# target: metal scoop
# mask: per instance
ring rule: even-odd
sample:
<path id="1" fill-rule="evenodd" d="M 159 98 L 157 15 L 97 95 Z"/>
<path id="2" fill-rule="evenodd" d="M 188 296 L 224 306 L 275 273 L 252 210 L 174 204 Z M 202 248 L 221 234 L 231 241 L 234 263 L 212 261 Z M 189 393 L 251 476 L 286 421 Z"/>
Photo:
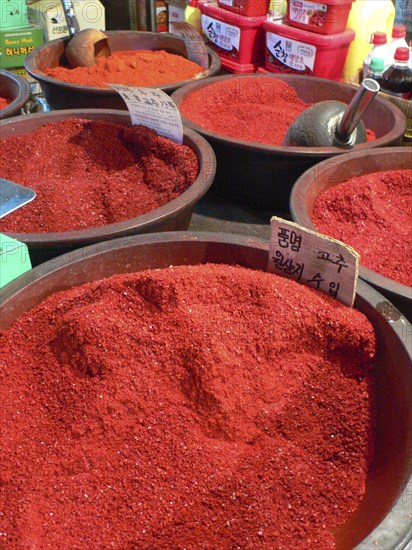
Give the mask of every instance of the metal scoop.
<path id="1" fill-rule="evenodd" d="M 366 141 L 366 130 L 361 118 L 370 103 L 380 89 L 379 83 L 371 78 L 365 78 L 349 104 L 336 101 L 321 101 L 313 105 L 297 116 L 290 126 L 283 141 L 283 145 L 315 147 L 349 146 Z"/>
<path id="2" fill-rule="evenodd" d="M 96 63 L 96 57 L 106 57 L 112 54 L 108 42 L 108 37 L 102 32 L 96 29 L 89 28 L 81 30 L 74 10 L 73 4 L 71 0 L 62 0 L 63 7 L 68 27 L 70 38 L 65 50 L 66 57 L 71 67 L 90 67 Z"/>
<path id="3" fill-rule="evenodd" d="M 30 202 L 35 198 L 36 194 L 34 190 L 18 184 L 3 178 L 0 178 L 0 218 L 1 218 Z"/>

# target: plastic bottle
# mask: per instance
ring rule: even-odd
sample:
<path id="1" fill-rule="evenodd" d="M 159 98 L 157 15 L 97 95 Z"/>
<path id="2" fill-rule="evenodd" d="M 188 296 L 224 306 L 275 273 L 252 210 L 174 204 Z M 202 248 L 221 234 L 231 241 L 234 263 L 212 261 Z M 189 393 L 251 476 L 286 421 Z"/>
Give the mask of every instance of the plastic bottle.
<path id="1" fill-rule="evenodd" d="M 364 58 L 373 47 L 369 42 L 371 34 L 377 31 L 384 32 L 387 36 L 391 36 L 392 29 L 395 15 L 395 7 L 391 0 L 356 0 L 352 5 L 349 15 L 347 27 L 355 31 L 356 35 L 349 48 L 342 75 L 343 80 L 347 82 L 354 82 L 358 83 Z"/>
<path id="2" fill-rule="evenodd" d="M 391 64 L 393 60 L 392 54 L 391 54 L 387 44 L 387 37 L 385 33 L 377 31 L 372 34 L 371 39 L 373 46 L 372 50 L 368 53 L 363 62 L 363 75 L 367 74 L 371 60 L 373 57 L 384 59 L 384 69 L 386 70 Z"/>
<path id="3" fill-rule="evenodd" d="M 383 92 L 406 99 L 410 97 L 412 90 L 412 72 L 408 65 L 409 57 L 409 48 L 400 47 L 395 51 L 394 62 L 383 74 L 381 82 L 381 87 Z"/>
<path id="4" fill-rule="evenodd" d="M 381 83 L 382 77 L 384 70 L 384 62 L 383 58 L 373 57 L 370 62 L 368 71 L 364 77 L 372 78 L 378 82 L 380 85 Z"/>
<path id="5" fill-rule="evenodd" d="M 404 24 L 393 25 L 392 34 L 392 39 L 389 45 L 389 50 L 393 61 L 395 52 L 398 47 L 403 47 L 410 48 L 406 40 L 406 28 Z"/>
<path id="6" fill-rule="evenodd" d="M 185 21 L 189 23 L 202 35 L 201 18 L 201 13 L 198 7 L 198 0 L 189 0 L 188 4 L 185 10 Z"/>

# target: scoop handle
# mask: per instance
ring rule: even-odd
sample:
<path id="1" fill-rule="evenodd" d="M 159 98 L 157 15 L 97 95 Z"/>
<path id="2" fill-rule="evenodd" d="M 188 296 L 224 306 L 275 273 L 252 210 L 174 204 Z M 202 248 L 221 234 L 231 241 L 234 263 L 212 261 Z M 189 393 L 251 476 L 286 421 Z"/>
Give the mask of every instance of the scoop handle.
<path id="1" fill-rule="evenodd" d="M 75 33 L 79 32 L 80 28 L 77 18 L 75 14 L 74 8 L 73 4 L 71 0 L 62 0 L 63 9 L 64 11 L 68 27 L 68 30 L 70 37 L 73 37 Z"/>
<path id="2" fill-rule="evenodd" d="M 336 139 L 343 144 L 347 143 L 350 139 L 352 133 L 358 124 L 362 116 L 372 100 L 380 89 L 379 83 L 375 80 L 371 78 L 366 78 L 361 83 L 356 93 L 353 97 L 346 109 L 336 129 Z"/>

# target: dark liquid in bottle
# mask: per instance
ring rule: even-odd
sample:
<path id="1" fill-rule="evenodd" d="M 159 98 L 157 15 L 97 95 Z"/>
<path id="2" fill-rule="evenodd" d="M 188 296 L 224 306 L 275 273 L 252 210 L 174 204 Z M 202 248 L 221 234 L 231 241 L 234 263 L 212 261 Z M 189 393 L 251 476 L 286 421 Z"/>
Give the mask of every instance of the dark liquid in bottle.
<path id="1" fill-rule="evenodd" d="M 400 97 L 409 98 L 412 91 L 412 71 L 407 67 L 400 67 L 395 65 L 386 70 L 382 77 L 380 84 L 383 92 L 391 93 Z"/>

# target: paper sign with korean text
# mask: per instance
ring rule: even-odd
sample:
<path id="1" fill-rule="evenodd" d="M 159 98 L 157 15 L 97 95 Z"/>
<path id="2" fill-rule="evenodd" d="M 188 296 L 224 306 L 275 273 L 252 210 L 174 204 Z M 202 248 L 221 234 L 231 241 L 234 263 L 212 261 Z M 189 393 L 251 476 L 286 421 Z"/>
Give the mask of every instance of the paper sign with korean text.
<path id="1" fill-rule="evenodd" d="M 178 108 L 169 95 L 159 89 L 137 87 L 115 84 L 110 84 L 123 98 L 128 108 L 133 125 L 141 125 L 152 129 L 159 135 L 170 139 L 178 143 L 183 143 L 183 128 L 180 114 Z"/>
<path id="2" fill-rule="evenodd" d="M 359 264 L 359 255 L 354 249 L 335 239 L 312 231 L 297 224 L 277 217 L 271 217 L 271 241 L 269 251 L 268 271 L 290 278 L 319 290 L 339 300 L 348 306 L 352 306 L 355 298 Z"/>
<path id="3" fill-rule="evenodd" d="M 196 63 L 205 69 L 209 69 L 209 59 L 205 43 L 202 37 L 196 29 L 190 24 L 186 22 L 173 22 L 171 25 L 171 33 L 183 38 L 187 51 L 188 59 Z"/>

